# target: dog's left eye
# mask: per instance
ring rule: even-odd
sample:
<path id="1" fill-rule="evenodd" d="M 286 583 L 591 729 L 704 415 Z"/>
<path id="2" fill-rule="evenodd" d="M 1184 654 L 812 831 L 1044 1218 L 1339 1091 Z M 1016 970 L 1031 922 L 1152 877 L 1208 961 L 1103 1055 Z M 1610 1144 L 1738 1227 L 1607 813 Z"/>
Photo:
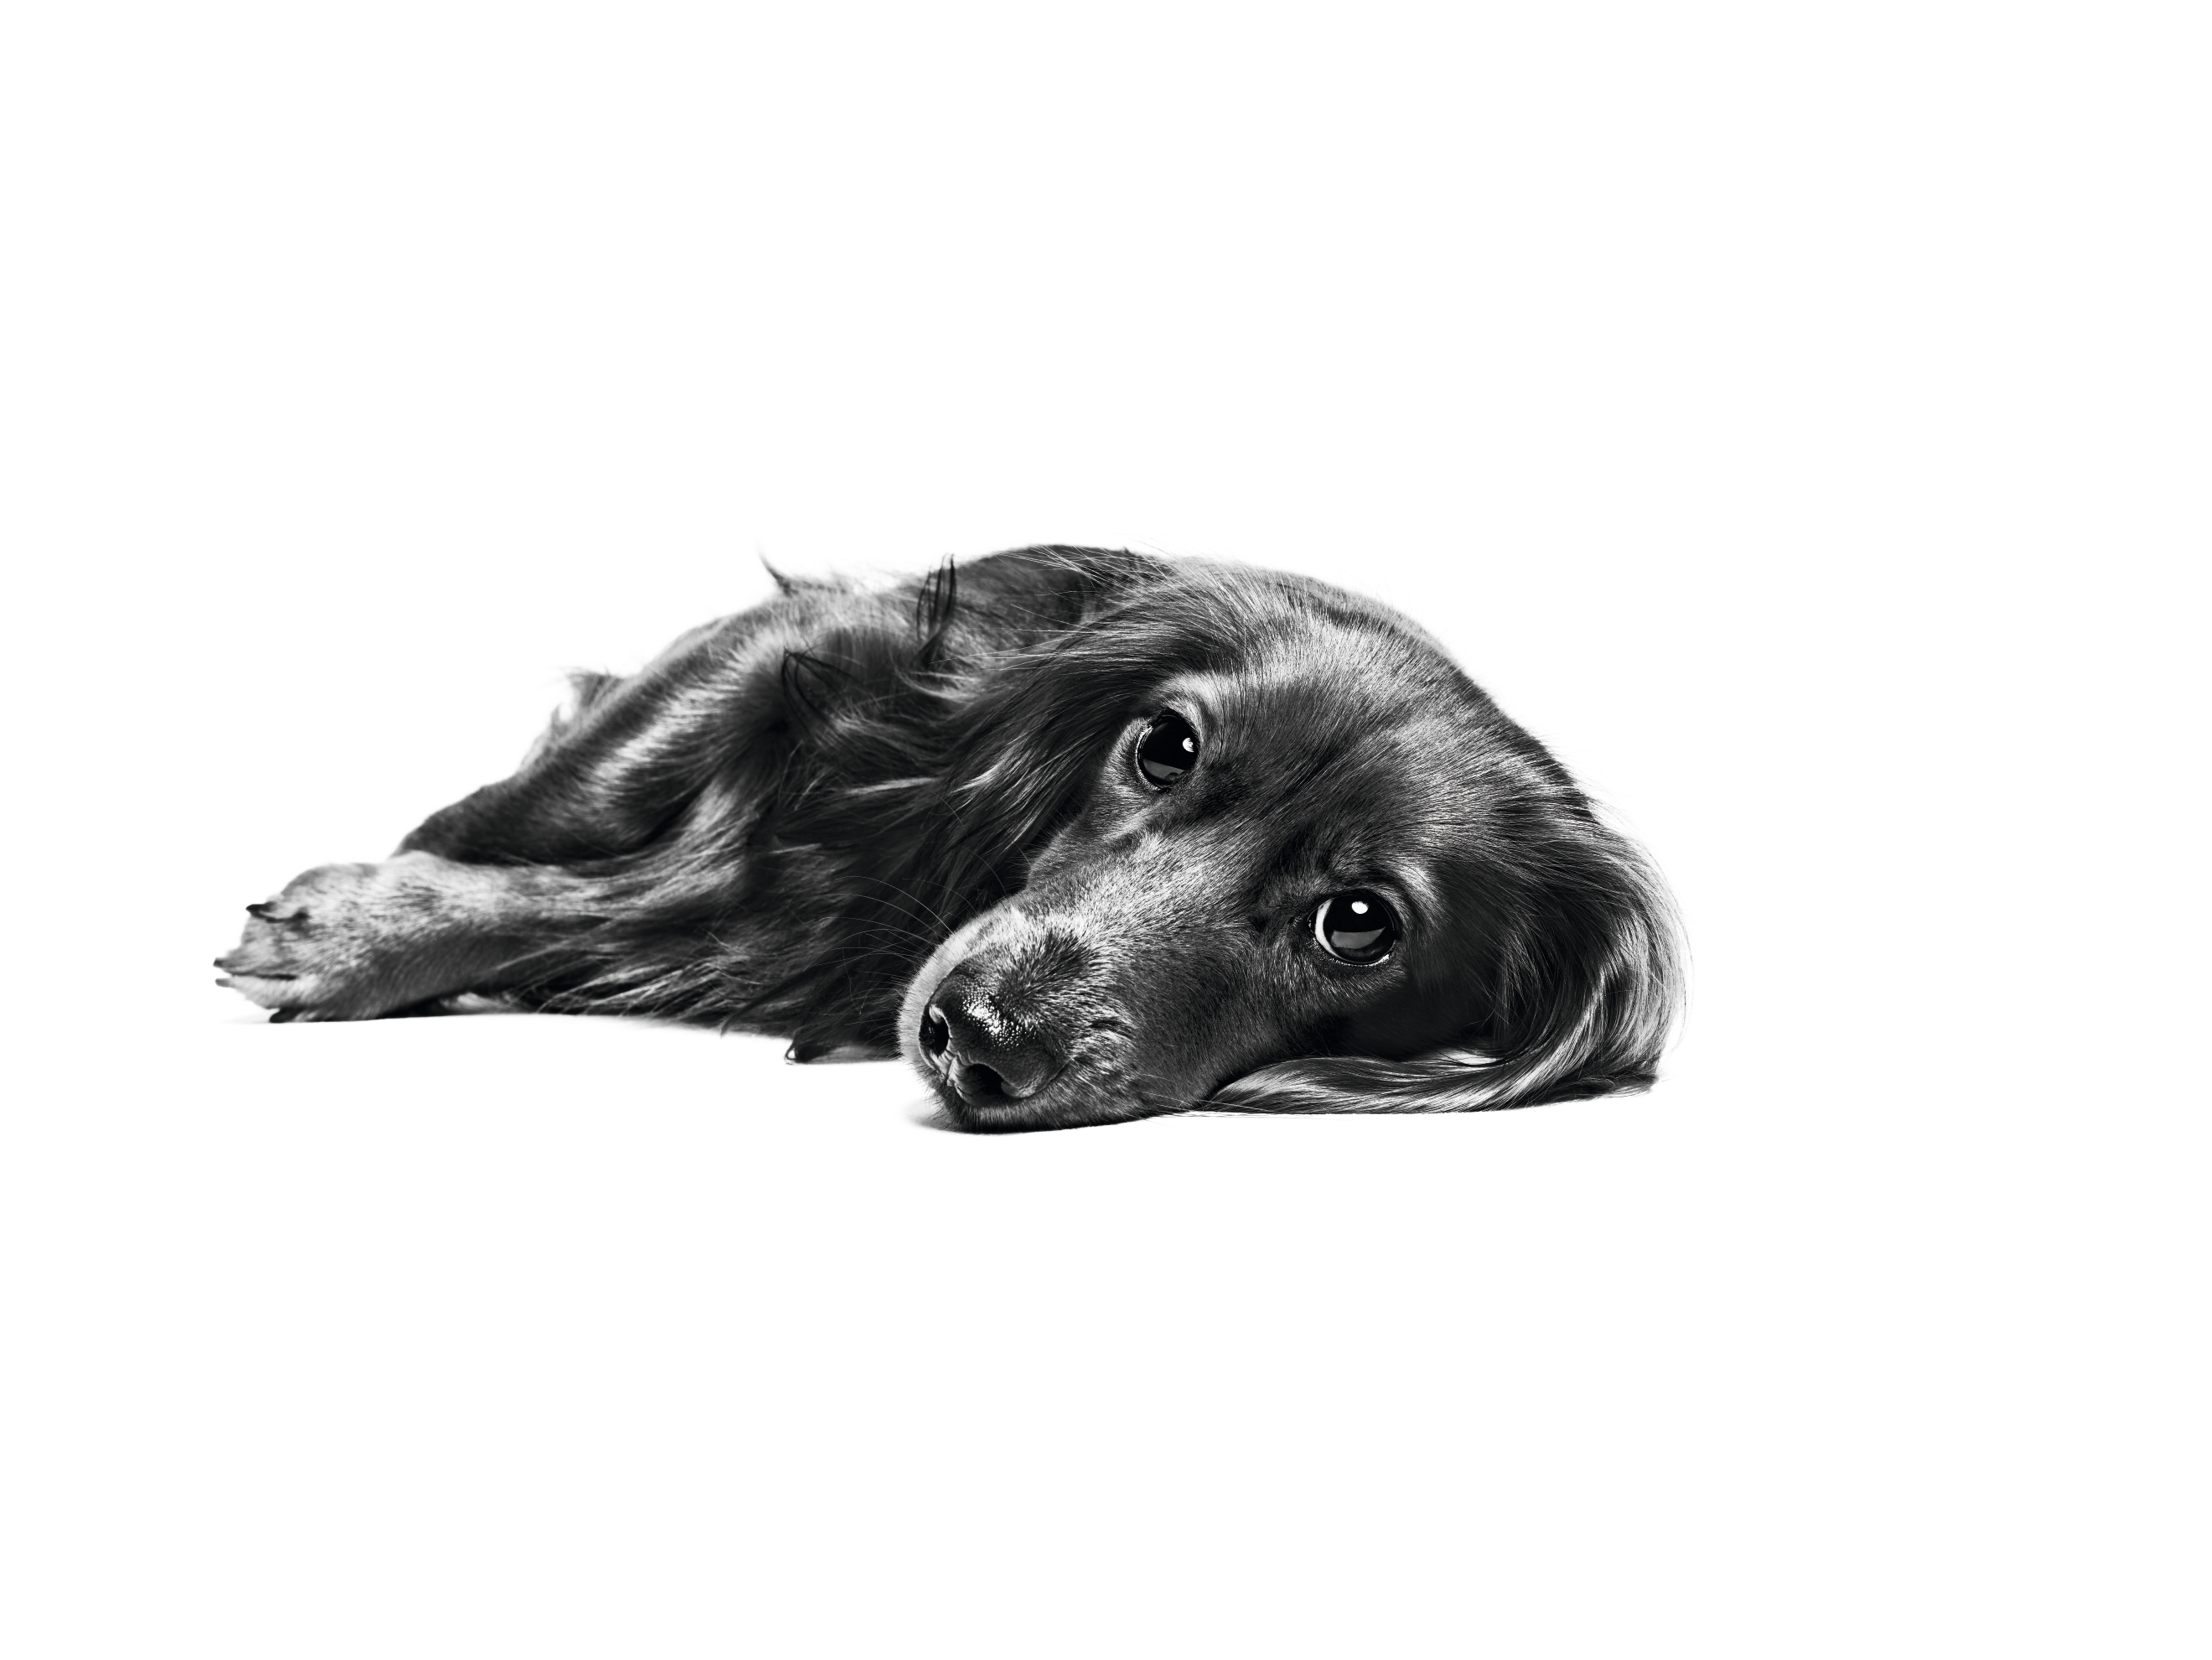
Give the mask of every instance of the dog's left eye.
<path id="1" fill-rule="evenodd" d="M 1199 747 L 1196 734 L 1188 721 L 1170 710 L 1155 717 L 1139 737 L 1135 750 L 1135 765 L 1141 778 L 1153 787 L 1164 789 L 1180 779 L 1195 765 Z"/>
<path id="2" fill-rule="evenodd" d="M 1328 954 L 1346 963 L 1362 965 L 1376 963 L 1387 957 L 1397 940 L 1399 929 L 1395 914 L 1386 901 L 1372 892 L 1359 891 L 1335 896 L 1323 902 L 1314 916 L 1316 938 Z"/>

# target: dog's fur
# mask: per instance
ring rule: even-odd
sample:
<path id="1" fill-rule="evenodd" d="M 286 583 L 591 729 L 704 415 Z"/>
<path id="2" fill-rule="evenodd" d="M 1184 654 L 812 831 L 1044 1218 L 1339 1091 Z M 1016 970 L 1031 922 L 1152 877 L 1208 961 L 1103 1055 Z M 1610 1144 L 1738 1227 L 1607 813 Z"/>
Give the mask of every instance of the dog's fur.
<path id="1" fill-rule="evenodd" d="M 794 1059 L 904 1052 L 963 1127 L 1018 1129 L 1102 1122 L 1199 1106 L 1264 1110 L 1437 1111 L 1522 1105 L 1648 1085 L 1680 1000 L 1679 948 L 1665 891 L 1638 849 L 1601 823 L 1568 774 L 1407 620 L 1365 599 L 1292 575 L 1096 550 L 1043 546 L 1001 554 L 885 590 L 782 578 L 771 602 L 690 633 L 636 676 L 580 676 L 574 697 L 514 775 L 431 816 L 387 862 L 313 869 L 252 913 L 225 982 L 289 1020 L 370 1018 L 479 992 L 550 1010 L 647 1013 L 791 1036 Z M 1401 932 L 1381 962 L 1341 962 L 1316 937 L 1319 908 L 1355 889 L 1385 900 Z M 1194 766 L 1165 789 L 1146 782 L 1132 756 L 1163 710 L 1181 717 L 1200 739 Z"/>

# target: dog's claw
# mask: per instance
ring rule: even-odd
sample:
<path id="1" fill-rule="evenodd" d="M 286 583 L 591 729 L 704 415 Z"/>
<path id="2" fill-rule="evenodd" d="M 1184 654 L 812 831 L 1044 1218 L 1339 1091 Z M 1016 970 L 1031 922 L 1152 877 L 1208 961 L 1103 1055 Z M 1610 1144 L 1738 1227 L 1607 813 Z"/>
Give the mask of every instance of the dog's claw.
<path id="1" fill-rule="evenodd" d="M 789 1063 L 802 1065 L 880 1061 L 896 1058 L 896 1049 L 865 1041 L 833 1043 L 813 1039 L 794 1039 L 787 1048 L 784 1058 Z"/>
<path id="2" fill-rule="evenodd" d="M 311 868 L 269 897 L 250 904 L 238 945 L 213 960 L 228 988 L 273 1012 L 272 1025 L 368 1018 L 424 1002 L 426 992 L 441 995 L 452 988 L 435 983 L 434 964 L 416 960 L 428 952 L 421 912 L 440 898 L 435 875 L 422 878 L 417 862 L 403 858 L 383 864 L 337 863 Z"/>

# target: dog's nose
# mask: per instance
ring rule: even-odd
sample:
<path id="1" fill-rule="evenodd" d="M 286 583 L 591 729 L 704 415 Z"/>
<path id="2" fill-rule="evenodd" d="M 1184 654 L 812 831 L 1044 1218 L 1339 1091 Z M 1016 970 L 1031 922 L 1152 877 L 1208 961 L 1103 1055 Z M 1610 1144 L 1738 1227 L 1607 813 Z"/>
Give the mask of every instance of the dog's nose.
<path id="1" fill-rule="evenodd" d="M 963 970 L 957 970 L 941 982 L 922 1017 L 919 1037 L 923 1053 L 966 1102 L 1025 1098 L 1048 1080 L 1059 1065 L 1058 1058 L 1038 1033 L 1014 1018 Z"/>

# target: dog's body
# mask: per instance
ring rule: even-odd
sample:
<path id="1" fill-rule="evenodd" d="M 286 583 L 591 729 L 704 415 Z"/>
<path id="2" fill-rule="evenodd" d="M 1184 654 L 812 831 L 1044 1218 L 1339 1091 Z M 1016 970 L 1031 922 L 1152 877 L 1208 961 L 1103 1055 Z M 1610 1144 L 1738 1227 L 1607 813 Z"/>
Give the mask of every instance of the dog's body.
<path id="1" fill-rule="evenodd" d="M 1634 848 L 1599 823 L 1568 775 L 1406 620 L 1357 597 L 1294 576 L 1102 550 L 1038 547 L 997 556 L 884 591 L 788 580 L 769 604 L 692 632 L 635 677 L 589 676 L 516 775 L 430 817 L 387 862 L 314 869 L 253 912 L 227 982 L 287 1019 L 370 1018 L 476 991 L 551 1010 L 644 1012 L 791 1036 L 795 1058 L 905 1053 L 963 1126 L 1010 1129 L 1104 1122 L 1199 1105 L 1297 1110 L 1443 1110 L 1524 1104 L 1648 1085 L 1680 995 L 1675 936 L 1663 890 Z"/>

